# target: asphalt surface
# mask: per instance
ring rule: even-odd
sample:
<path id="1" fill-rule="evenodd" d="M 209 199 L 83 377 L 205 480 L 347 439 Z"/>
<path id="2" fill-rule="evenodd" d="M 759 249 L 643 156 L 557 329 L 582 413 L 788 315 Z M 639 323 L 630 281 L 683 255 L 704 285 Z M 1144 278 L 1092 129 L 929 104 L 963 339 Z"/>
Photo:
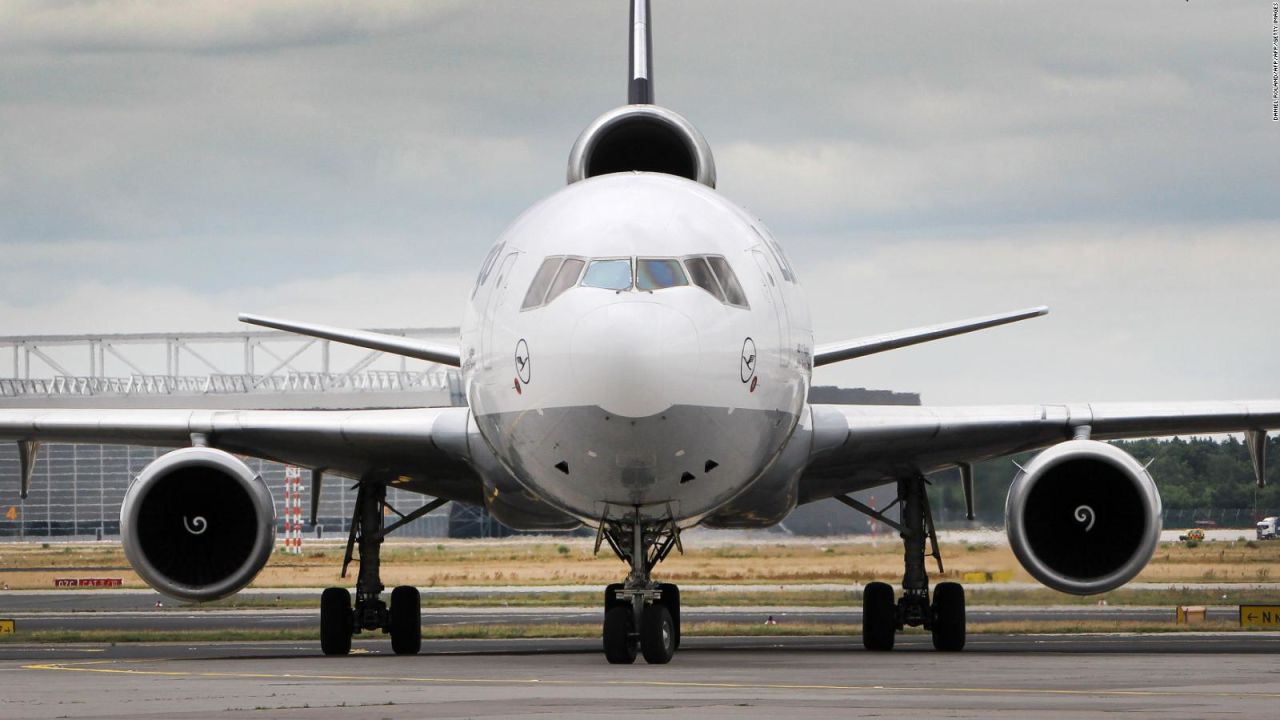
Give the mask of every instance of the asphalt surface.
<path id="1" fill-rule="evenodd" d="M 141 610 L 73 611 L 0 611 L 0 617 L 13 618 L 21 630 L 115 630 L 119 631 L 232 629 L 269 630 L 318 628 L 319 609 L 278 609 L 200 610 L 177 608 Z M 1012 621 L 1119 621 L 1172 622 L 1174 609 L 1165 607 L 1093 607 L 1089 606 L 1033 607 L 978 607 L 968 608 L 967 619 L 970 624 Z M 425 625 L 436 626 L 499 624 L 569 624 L 598 625 L 602 619 L 601 609 L 580 607 L 492 608 L 425 608 L 422 617 Z M 719 622 L 743 624 L 762 624 L 772 617 L 776 623 L 848 623 L 861 621 L 861 608 L 797 607 L 760 608 L 756 607 L 686 607 L 681 610 L 684 622 Z M 1234 607 L 1210 607 L 1207 614 L 1210 619 L 1236 620 L 1238 610 Z"/>
<path id="2" fill-rule="evenodd" d="M 14 619 L 21 630 L 113 630 L 117 631 L 227 629 L 308 629 L 318 627 L 319 608 L 283 608 L 223 609 L 167 602 L 158 608 L 155 603 L 161 597 L 153 593 L 51 592 L 0 593 L 0 617 Z M 1013 621 L 1107 621 L 1168 622 L 1173 619 L 1173 607 L 1064 605 L 1060 606 L 977 606 L 969 606 L 967 620 L 973 624 Z M 490 624 L 539 624 L 550 623 L 595 625 L 601 622 L 601 609 L 592 607 L 518 607 L 424 608 L 423 624 L 440 626 Z M 684 607 L 683 616 L 687 622 L 714 622 L 761 624 L 771 617 L 778 623 L 848 623 L 861 621 L 861 606 L 851 605 L 847 607 Z M 1208 607 L 1208 619 L 1236 620 L 1238 611 L 1235 606 Z M 286 601 L 290 596 L 253 593 L 240 596 L 268 603 L 279 597 Z"/>
<path id="3" fill-rule="evenodd" d="M 385 641 L 357 641 L 352 657 L 321 657 L 315 643 L 80 645 L 74 646 L 0 645 L 0 716 L 9 719 L 72 717 L 186 718 L 195 717 L 419 718 L 424 717 L 667 717 L 685 713 L 701 718 L 890 716 L 896 718 L 981 717 L 1112 717 L 1120 713 L 1166 718 L 1271 717 L 1280 702 L 1274 659 L 1280 651 L 1280 633 L 1240 633 L 1142 636 L 973 636 L 964 653 L 935 653 L 926 635 L 904 635 L 892 653 L 866 653 L 848 638 L 688 638 L 670 666 L 611 666 L 605 663 L 596 642 L 577 640 L 430 641 L 418 657 L 393 657 Z"/>

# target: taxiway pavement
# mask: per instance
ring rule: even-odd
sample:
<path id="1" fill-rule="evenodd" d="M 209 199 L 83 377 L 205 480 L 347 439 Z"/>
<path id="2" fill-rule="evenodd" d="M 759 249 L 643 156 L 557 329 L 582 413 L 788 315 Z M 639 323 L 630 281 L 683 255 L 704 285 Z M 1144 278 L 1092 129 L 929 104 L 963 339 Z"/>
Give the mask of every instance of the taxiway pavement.
<path id="1" fill-rule="evenodd" d="M 320 657 L 316 643 L 77 645 L 0 645 L 0 716 L 9 719 L 69 717 L 187 718 L 192 717 L 244 718 L 599 717 L 620 718 L 689 715 L 701 718 L 890 716 L 896 718 L 985 717 L 1104 717 L 1122 713 L 1164 718 L 1268 717 L 1280 703 L 1273 658 L 1280 652 L 1280 633 L 1164 635 L 974 636 L 964 653 L 933 652 L 926 634 L 903 635 L 893 653 L 863 652 L 854 638 L 688 638 L 670 666 L 609 666 L 595 642 L 579 640 L 428 641 L 419 657 L 395 657 L 385 641 L 358 641 L 352 657 Z"/>

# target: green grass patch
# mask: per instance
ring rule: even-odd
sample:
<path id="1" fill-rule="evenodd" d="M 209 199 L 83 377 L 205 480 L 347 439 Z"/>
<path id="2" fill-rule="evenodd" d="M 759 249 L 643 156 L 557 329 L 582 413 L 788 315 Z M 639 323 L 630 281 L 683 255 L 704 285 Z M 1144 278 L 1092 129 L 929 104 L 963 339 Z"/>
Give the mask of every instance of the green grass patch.
<path id="1" fill-rule="evenodd" d="M 289 630 L 195 630 L 169 631 L 121 631 L 105 630 L 20 632 L 0 637 L 0 644 L 31 643 L 143 643 L 174 642 L 190 643 L 213 642 L 318 642 L 318 632 L 313 630 L 293 629 Z M 1206 631 L 1246 631 L 1233 622 L 1217 620 L 1193 625 L 1139 621 L 1019 621 L 969 624 L 969 635 L 1015 634 L 1160 633 Z M 546 623 L 542 624 L 502 624 L 423 626 L 423 640 L 464 639 L 497 639 L 598 638 L 600 630 L 597 625 Z M 860 625 L 856 623 L 780 623 L 775 625 L 714 622 L 685 623 L 682 633 L 692 637 L 822 636 L 848 636 L 851 643 L 860 642 Z M 366 631 L 355 639 L 386 639 L 385 634 Z M 907 628 L 905 634 L 925 634 L 921 628 Z"/>
<path id="2" fill-rule="evenodd" d="M 966 585 L 966 598 L 969 605 L 1020 606 L 1074 605 L 1092 606 L 1103 600 L 1110 606 L 1146 606 L 1280 604 L 1280 599 L 1274 591 L 1260 590 L 1219 591 L 1174 588 L 1157 590 L 1121 589 L 1101 595 L 1080 597 L 1047 589 L 1015 590 L 993 585 Z M 682 602 L 685 607 L 757 607 L 764 611 L 774 607 L 812 606 L 817 607 L 850 607 L 860 605 L 861 595 L 852 590 L 846 591 L 795 590 L 772 590 L 757 592 L 699 591 L 682 591 Z M 594 607 L 601 602 L 602 592 L 578 592 L 467 594 L 423 594 L 422 602 L 423 609 L 493 607 Z M 313 595 L 282 595 L 279 600 L 247 596 L 237 596 L 207 604 L 174 606 L 184 611 L 202 609 L 318 608 L 319 590 Z"/>

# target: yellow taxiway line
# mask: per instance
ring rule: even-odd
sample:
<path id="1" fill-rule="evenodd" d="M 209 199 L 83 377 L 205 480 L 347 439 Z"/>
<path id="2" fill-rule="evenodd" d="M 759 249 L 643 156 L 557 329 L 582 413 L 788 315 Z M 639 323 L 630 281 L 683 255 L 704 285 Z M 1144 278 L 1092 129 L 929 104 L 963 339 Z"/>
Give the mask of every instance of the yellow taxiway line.
<path id="1" fill-rule="evenodd" d="M 157 663 L 181 660 L 175 657 L 155 660 L 104 660 L 29 664 L 21 666 L 24 670 L 114 674 L 141 676 L 262 680 L 296 680 L 417 683 L 426 684 L 457 684 L 584 686 L 645 687 L 708 689 L 800 690 L 902 693 L 933 693 L 1127 697 L 1172 697 L 1280 699 L 1280 692 L 1196 691 L 1179 689 L 1167 690 L 1132 690 L 1096 688 L 1080 689 L 989 687 L 863 685 L 652 680 L 567 680 L 532 678 L 485 678 L 323 674 L 290 672 L 286 673 L 224 672 L 172 670 L 151 670 L 104 666 L 135 662 Z"/>

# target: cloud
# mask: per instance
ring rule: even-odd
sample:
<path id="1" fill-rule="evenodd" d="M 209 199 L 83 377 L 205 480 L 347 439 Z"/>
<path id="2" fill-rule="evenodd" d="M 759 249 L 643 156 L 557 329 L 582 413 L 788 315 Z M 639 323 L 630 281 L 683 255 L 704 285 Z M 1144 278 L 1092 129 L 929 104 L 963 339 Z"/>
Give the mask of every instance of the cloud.
<path id="1" fill-rule="evenodd" d="M 0 5 L 0 42 L 4 45 L 77 52 L 224 51 L 272 50 L 283 47 L 344 42 L 416 31 L 445 16 L 461 4 L 442 0 L 430 3 L 394 0 L 368 4 L 351 0 L 281 0 L 265 3 L 243 0 L 220 0 L 213 2 L 146 0 L 71 0 L 67 2 L 44 2 L 40 0 L 11 0 Z"/>
<path id="2" fill-rule="evenodd" d="M 1268 275 L 1279 216 L 1280 157 L 1256 48 L 1269 15 L 1251 2 L 868 5 L 843 0 L 658 2 L 654 19 L 657 100 L 688 116 L 712 142 L 723 192 L 765 218 L 795 260 L 824 340 L 1049 302 L 1050 318 L 821 370 L 818 379 L 922 390 L 931 401 L 1269 395 L 1277 348 L 1259 317 L 1280 300 Z M 526 207 L 561 187 L 568 149 L 582 126 L 624 98 L 626 10 L 599 1 L 449 3 L 68 1 L 0 4 L 0 333 L 230 328 L 235 312 L 250 310 L 344 324 L 455 324 L 478 262 L 504 227 Z"/>
<path id="3" fill-rule="evenodd" d="M 1280 261 L 1280 246 L 1274 242 L 1280 222 L 1201 227 L 1088 225 L 1011 228 L 980 238 L 925 234 L 895 243 L 868 241 L 818 263 L 797 263 L 813 305 L 817 341 L 822 342 L 1044 304 L 1052 307 L 1049 317 L 819 369 L 814 383 L 836 382 L 922 391 L 926 402 L 942 404 L 1124 400 L 1224 399 L 1276 396 L 1275 358 L 1280 356 L 1280 334 L 1270 331 L 1280 304 L 1273 278 Z"/>
<path id="4" fill-rule="evenodd" d="M 219 331 L 245 328 L 235 318 L 241 311 L 350 327 L 442 327 L 459 325 L 473 279 L 470 274 L 421 271 L 390 271 L 375 274 L 353 273 L 314 278 L 283 276 L 274 284 L 204 293 L 176 285 L 136 285 L 96 280 L 61 284 L 58 293 L 39 302 L 0 301 L 5 335 Z M 48 281 L 51 272 L 39 274 Z"/>

